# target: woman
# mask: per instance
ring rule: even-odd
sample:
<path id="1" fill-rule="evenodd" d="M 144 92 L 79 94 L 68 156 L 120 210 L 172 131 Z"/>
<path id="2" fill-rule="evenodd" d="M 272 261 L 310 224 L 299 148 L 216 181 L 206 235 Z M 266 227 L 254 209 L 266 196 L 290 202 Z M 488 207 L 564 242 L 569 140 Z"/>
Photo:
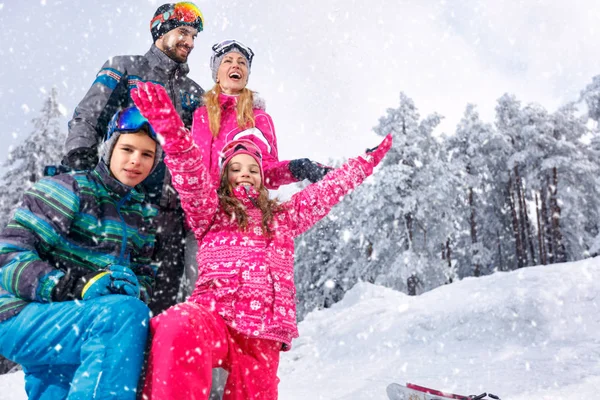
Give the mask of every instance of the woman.
<path id="1" fill-rule="evenodd" d="M 320 181 L 331 168 L 305 158 L 289 161 L 279 161 L 276 135 L 272 119 L 265 111 L 264 102 L 252 91 L 246 87 L 251 70 L 254 53 L 249 47 L 235 40 L 226 40 L 214 45 L 210 65 L 215 86 L 204 95 L 204 105 L 195 111 L 191 136 L 199 147 L 205 165 L 213 179 L 218 179 L 220 170 L 219 161 L 219 151 L 228 143 L 234 140 L 243 139 L 252 141 L 262 152 L 266 188 L 277 189 L 279 186 L 307 179 L 312 182 Z"/>

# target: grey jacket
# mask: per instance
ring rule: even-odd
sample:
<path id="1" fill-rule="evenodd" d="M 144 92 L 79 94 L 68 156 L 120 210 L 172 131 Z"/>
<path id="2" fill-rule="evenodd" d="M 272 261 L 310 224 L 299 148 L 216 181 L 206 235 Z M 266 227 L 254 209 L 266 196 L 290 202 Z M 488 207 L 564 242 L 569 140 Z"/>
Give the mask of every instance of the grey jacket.
<path id="1" fill-rule="evenodd" d="M 188 65 L 179 63 L 171 59 L 153 44 L 145 55 L 125 56 L 117 56 L 110 59 L 103 65 L 90 89 L 76 108 L 72 119 L 69 123 L 69 131 L 66 143 L 66 153 L 83 148 L 96 149 L 103 140 L 108 123 L 117 110 L 133 105 L 129 91 L 136 87 L 139 81 L 150 81 L 164 85 L 174 105 L 186 126 L 191 129 L 194 110 L 200 105 L 204 91 L 199 85 L 187 76 L 189 69 Z M 170 185 L 170 176 L 162 161 L 154 172 L 143 182 L 152 202 L 164 208 L 176 208 L 178 198 Z"/>

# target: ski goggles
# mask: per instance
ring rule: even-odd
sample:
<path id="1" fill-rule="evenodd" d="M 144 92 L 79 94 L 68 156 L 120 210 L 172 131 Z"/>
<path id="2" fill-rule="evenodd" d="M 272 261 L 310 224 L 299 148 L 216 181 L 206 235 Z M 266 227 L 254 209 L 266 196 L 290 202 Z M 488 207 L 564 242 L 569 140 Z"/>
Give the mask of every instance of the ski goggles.
<path id="1" fill-rule="evenodd" d="M 114 132 L 137 132 L 144 129 L 149 133 L 152 138 L 156 140 L 157 136 L 156 133 L 149 122 L 140 112 L 137 107 L 129 107 L 115 114 L 111 120 L 108 126 L 106 138 L 107 140 L 111 138 Z"/>
<path id="2" fill-rule="evenodd" d="M 233 141 L 224 146 L 221 152 L 221 157 L 219 161 L 219 167 L 221 168 L 229 162 L 235 155 L 242 154 L 247 154 L 251 156 L 257 160 L 262 165 L 262 154 L 259 148 L 252 142 L 248 140 L 241 139 Z"/>
<path id="3" fill-rule="evenodd" d="M 251 48 L 236 40 L 231 39 L 229 40 L 225 40 L 219 43 L 214 44 L 212 47 L 214 53 L 214 57 L 219 57 L 232 51 L 237 50 L 248 60 L 249 66 L 251 65 L 254 54 Z"/>
<path id="4" fill-rule="evenodd" d="M 171 20 L 175 20 L 189 25 L 195 28 L 200 32 L 203 30 L 204 19 L 202 14 L 196 5 L 190 2 L 180 2 L 172 5 L 170 9 L 155 17 L 151 20 L 150 25 L 151 29 L 153 29 L 159 25 Z"/>

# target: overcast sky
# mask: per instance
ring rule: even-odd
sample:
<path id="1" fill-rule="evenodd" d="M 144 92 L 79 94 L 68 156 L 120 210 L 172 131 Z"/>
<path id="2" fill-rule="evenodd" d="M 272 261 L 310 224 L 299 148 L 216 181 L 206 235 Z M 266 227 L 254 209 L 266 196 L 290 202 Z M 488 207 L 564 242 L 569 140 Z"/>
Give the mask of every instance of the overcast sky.
<path id="1" fill-rule="evenodd" d="M 506 92 L 513 93 L 525 103 L 538 102 L 552 111 L 565 102 L 577 99 L 579 93 L 600 71 L 600 2 L 579 0 L 478 1 L 474 0 L 433 1 L 423 0 L 292 0 L 208 1 L 195 2 L 204 13 L 206 24 L 189 59 L 192 77 L 206 89 L 213 85 L 208 65 L 211 44 L 226 38 L 236 38 L 251 46 L 256 54 L 248 87 L 259 92 L 275 122 L 281 159 L 307 156 L 317 160 L 354 155 L 380 140 L 371 130 L 388 108 L 397 106 L 401 90 L 414 99 L 423 117 L 432 112 L 443 114 L 446 118 L 439 131 L 453 132 L 468 102 L 477 104 L 484 119 L 491 123 L 496 99 Z M 149 21 L 162 1 L 0 0 L 0 161 L 5 159 L 8 145 L 16 143 L 31 132 L 30 119 L 36 116 L 50 87 L 56 86 L 69 118 L 105 60 L 113 55 L 145 53 L 151 44 Z"/>

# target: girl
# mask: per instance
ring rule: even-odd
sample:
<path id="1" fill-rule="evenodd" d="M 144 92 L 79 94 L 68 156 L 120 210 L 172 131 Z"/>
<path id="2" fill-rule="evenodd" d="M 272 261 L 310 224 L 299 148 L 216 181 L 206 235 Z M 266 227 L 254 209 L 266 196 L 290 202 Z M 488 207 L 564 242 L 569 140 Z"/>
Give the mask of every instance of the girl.
<path id="1" fill-rule="evenodd" d="M 199 277 L 193 294 L 186 302 L 175 306 L 151 320 L 152 341 L 144 390 L 145 399 L 207 399 L 210 389 L 212 367 L 222 367 L 229 372 L 223 398 L 227 400 L 277 399 L 279 351 L 290 349 L 292 339 L 298 336 L 295 309 L 295 289 L 293 278 L 294 238 L 322 219 L 337 202 L 369 176 L 391 146 L 391 136 L 386 137 L 381 145 L 361 157 L 349 160 L 344 166 L 327 174 L 323 180 L 309 186 L 282 204 L 269 199 L 264 183 L 261 151 L 252 141 L 236 140 L 225 146 L 220 155 L 221 174 L 218 181 L 211 180 L 198 148 L 180 120 L 162 86 L 145 83 L 132 93 L 132 98 L 157 131 L 164 137 L 165 161 L 173 176 L 174 185 L 179 193 L 187 221 L 199 243 L 198 255 Z"/>

